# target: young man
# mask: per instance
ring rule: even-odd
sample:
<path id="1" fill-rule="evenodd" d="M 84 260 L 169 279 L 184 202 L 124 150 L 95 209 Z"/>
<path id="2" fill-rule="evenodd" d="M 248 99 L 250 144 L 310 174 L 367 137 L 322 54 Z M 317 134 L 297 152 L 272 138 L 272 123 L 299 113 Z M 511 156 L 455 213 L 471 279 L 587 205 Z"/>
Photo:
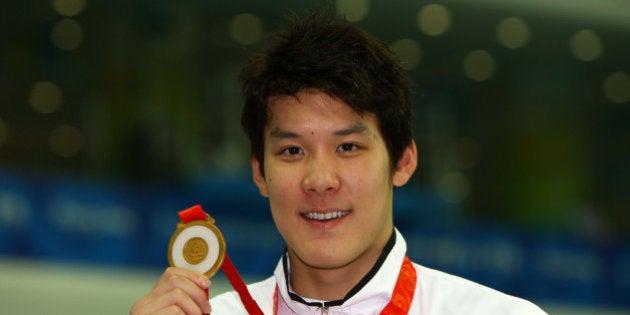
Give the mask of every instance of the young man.
<path id="1" fill-rule="evenodd" d="M 301 19 L 295 18 L 270 47 L 252 58 L 241 74 L 245 99 L 242 124 L 251 141 L 253 179 L 261 194 L 269 198 L 273 220 L 288 246 L 272 277 L 248 287 L 264 314 L 545 314 L 531 303 L 454 276 L 435 271 L 411 262 L 406 256 L 406 245 L 403 237 L 393 226 L 393 187 L 404 185 L 416 170 L 417 152 L 411 130 L 411 109 L 408 80 L 395 57 L 385 44 L 352 25 L 327 14 L 316 13 Z M 133 306 L 131 314 L 202 314 L 212 310 L 213 314 L 246 314 L 237 293 L 229 292 L 212 298 L 209 305 L 203 291 L 210 283 L 201 274 L 169 267 L 152 291 Z"/>

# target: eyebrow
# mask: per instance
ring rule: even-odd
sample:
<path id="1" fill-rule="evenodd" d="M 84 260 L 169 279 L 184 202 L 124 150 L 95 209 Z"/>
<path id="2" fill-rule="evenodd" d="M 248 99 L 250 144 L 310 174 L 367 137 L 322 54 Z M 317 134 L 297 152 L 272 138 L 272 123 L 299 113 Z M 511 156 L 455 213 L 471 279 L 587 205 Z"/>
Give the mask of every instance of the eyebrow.
<path id="1" fill-rule="evenodd" d="M 270 134 L 272 138 L 281 139 L 290 139 L 297 138 L 301 137 L 297 133 L 282 129 L 283 128 L 277 127 L 270 132 Z"/>
<path id="2" fill-rule="evenodd" d="M 368 128 L 365 124 L 361 122 L 358 122 L 346 128 L 342 129 L 334 132 L 334 135 L 341 136 L 345 136 L 353 134 L 359 134 L 367 132 Z"/>
<path id="3" fill-rule="evenodd" d="M 347 136 L 353 134 L 361 134 L 367 132 L 368 128 L 364 123 L 359 122 L 345 128 L 338 130 L 333 133 L 336 136 Z M 275 127 L 270 133 L 270 137 L 277 139 L 292 139 L 299 138 L 300 134 L 287 130 L 283 129 L 280 127 Z"/>

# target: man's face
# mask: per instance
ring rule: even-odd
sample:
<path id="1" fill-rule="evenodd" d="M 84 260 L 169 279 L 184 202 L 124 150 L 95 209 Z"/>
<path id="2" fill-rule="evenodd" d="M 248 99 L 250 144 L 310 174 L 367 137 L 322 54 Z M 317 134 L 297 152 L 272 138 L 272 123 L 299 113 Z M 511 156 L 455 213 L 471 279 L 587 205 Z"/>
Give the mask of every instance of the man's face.
<path id="1" fill-rule="evenodd" d="M 316 90 L 304 90 L 293 96 L 278 96 L 269 99 L 269 122 L 264 132 L 264 178 L 259 170 L 258 160 L 254 158 L 252 162 L 254 181 L 263 195 L 269 198 L 272 215 L 278 229 L 286 242 L 292 262 L 319 269 L 335 269 L 363 261 L 367 264 L 372 264 L 389 238 L 393 228 L 392 207 L 393 185 L 404 185 L 415 169 L 416 158 L 415 145 L 411 144 L 400 159 L 414 164 L 400 166 L 392 173 L 387 149 L 374 116 L 370 114 L 360 116 L 345 103 Z"/>

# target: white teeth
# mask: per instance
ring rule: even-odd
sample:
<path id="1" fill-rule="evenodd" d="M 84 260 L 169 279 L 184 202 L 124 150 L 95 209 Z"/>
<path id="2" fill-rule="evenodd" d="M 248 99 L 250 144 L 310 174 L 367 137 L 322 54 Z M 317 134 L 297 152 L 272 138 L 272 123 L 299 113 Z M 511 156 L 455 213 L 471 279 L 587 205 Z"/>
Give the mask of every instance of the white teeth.
<path id="1" fill-rule="evenodd" d="M 348 211 L 335 211 L 331 212 L 327 212 L 325 213 L 317 212 L 310 212 L 303 215 L 308 219 L 322 221 L 328 220 L 335 219 L 345 216 L 350 212 Z"/>

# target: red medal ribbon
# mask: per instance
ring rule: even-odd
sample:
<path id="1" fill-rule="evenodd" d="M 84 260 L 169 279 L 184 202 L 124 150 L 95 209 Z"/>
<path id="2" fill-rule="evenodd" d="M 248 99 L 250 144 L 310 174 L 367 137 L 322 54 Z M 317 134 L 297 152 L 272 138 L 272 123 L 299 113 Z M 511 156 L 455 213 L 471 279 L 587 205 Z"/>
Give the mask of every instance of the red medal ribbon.
<path id="1" fill-rule="evenodd" d="M 416 271 L 412 263 L 409 258 L 405 255 L 396 284 L 392 293 L 392 297 L 390 301 L 381 312 L 380 314 L 389 315 L 394 315 L 407 314 L 410 310 L 416 286 L 417 278 Z M 278 288 L 277 285 L 274 295 L 274 314 L 277 315 L 278 307 Z"/>
<path id="2" fill-rule="evenodd" d="M 389 315 L 402 314 L 407 314 L 411 306 L 416 286 L 417 278 L 416 271 L 409 258 L 405 256 L 391 299 L 387 306 L 382 310 L 381 314 Z"/>
<path id="3" fill-rule="evenodd" d="M 258 315 L 264 315 L 264 314 L 249 292 L 246 285 L 226 252 L 223 263 L 221 268 L 233 287 L 239 295 L 242 302 L 249 314 Z M 200 205 L 197 205 L 177 213 L 184 224 L 195 220 L 202 220 L 206 221 L 209 217 L 207 213 L 205 213 Z M 206 289 L 206 294 L 208 297 L 208 289 Z"/>

